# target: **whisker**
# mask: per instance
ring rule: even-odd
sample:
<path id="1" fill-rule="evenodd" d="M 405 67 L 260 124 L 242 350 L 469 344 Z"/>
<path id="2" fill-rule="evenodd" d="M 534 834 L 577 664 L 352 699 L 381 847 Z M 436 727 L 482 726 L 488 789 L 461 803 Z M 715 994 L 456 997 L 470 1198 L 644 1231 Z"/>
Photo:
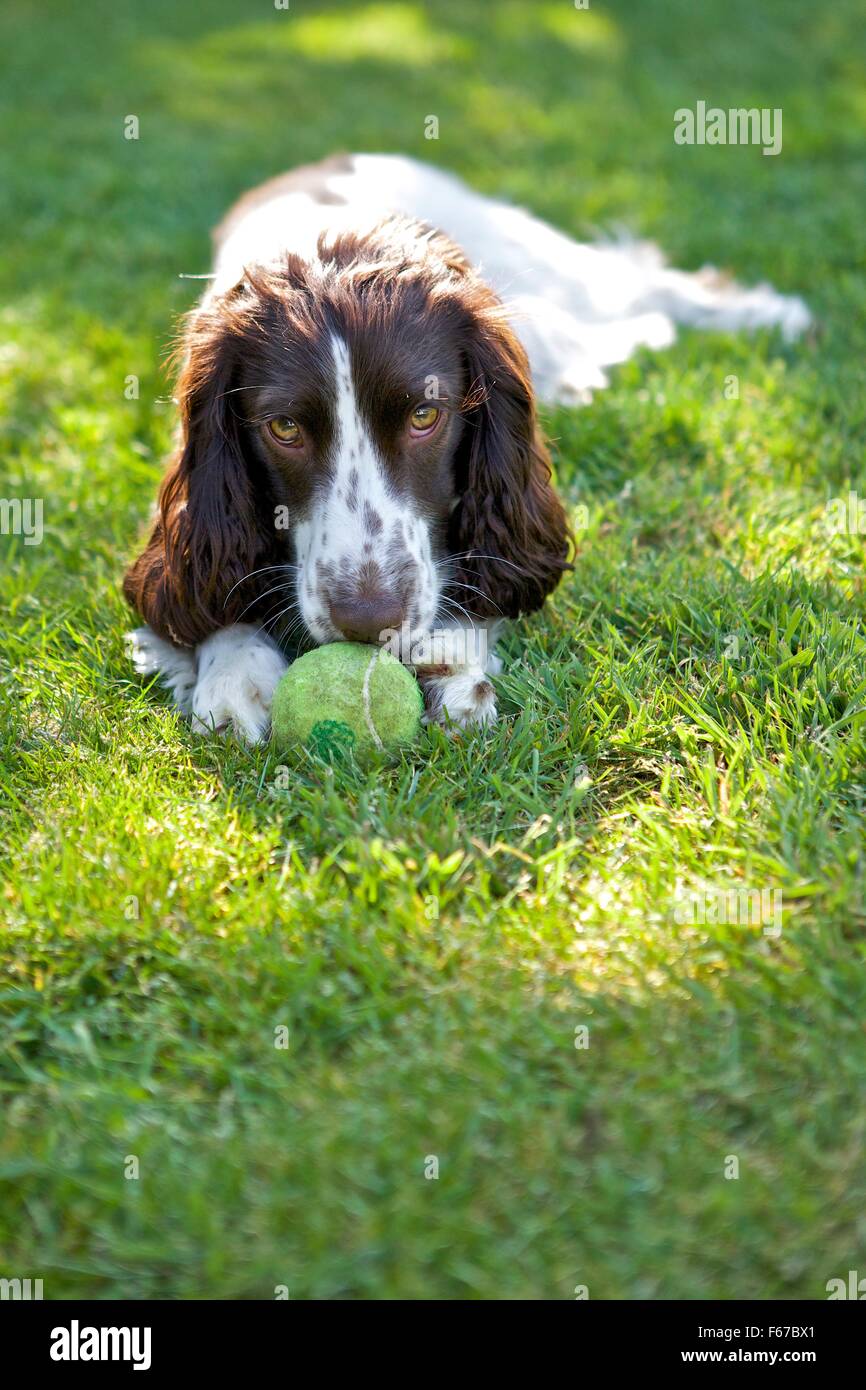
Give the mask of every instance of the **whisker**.
<path id="1" fill-rule="evenodd" d="M 228 395 L 257 389 L 264 390 L 268 389 L 268 383 L 261 383 L 257 384 L 251 383 L 249 384 L 235 388 L 230 388 L 218 395 L 215 399 L 221 399 Z"/>
<path id="2" fill-rule="evenodd" d="M 274 570 L 296 571 L 299 567 L 295 565 L 287 564 L 282 564 L 262 567 L 245 575 L 232 586 L 228 593 L 224 604 L 224 608 L 235 589 L 242 583 L 259 574 Z"/>
<path id="3" fill-rule="evenodd" d="M 285 635 L 287 638 L 291 638 L 297 630 L 305 630 L 305 626 L 302 612 L 298 608 L 298 613 L 292 621 Z"/>
<path id="4" fill-rule="evenodd" d="M 498 555 L 488 555 L 470 550 L 465 552 L 464 556 L 459 558 L 466 558 L 484 560 L 491 560 L 501 564 L 507 565 L 516 570 L 521 574 L 528 575 L 529 571 L 522 567 Z"/>
<path id="5" fill-rule="evenodd" d="M 447 555 L 433 564 L 437 567 L 465 559 L 491 560 L 514 568 L 525 574 L 530 572 L 501 556 L 482 553 L 471 550 Z"/>
<path id="6" fill-rule="evenodd" d="M 291 612 L 293 608 L 297 607 L 297 604 L 293 603 L 284 608 L 272 617 L 265 620 L 257 631 L 267 631 L 274 626 L 279 619 Z"/>
<path id="7" fill-rule="evenodd" d="M 282 630 L 277 637 L 275 622 L 270 634 L 274 640 L 278 640 L 284 649 L 294 647 L 298 653 L 310 649 L 316 645 L 311 638 L 301 615 L 297 615 L 287 628 Z"/>
<path id="8" fill-rule="evenodd" d="M 500 606 L 481 589 L 476 586 L 470 585 L 463 582 L 451 580 L 453 587 L 461 587 L 478 594 L 488 602 L 493 604 L 501 614 L 503 611 Z"/>
<path id="9" fill-rule="evenodd" d="M 281 597 L 284 595 L 287 586 L 279 586 L 253 598 L 239 614 L 235 621 L 242 622 L 249 611 L 256 606 L 259 602 L 270 594 L 276 593 L 280 593 Z M 274 603 L 279 603 L 281 598 L 277 598 Z"/>
<path id="10" fill-rule="evenodd" d="M 275 620 L 280 616 L 279 613 L 272 617 L 273 609 L 279 606 L 280 601 L 278 598 L 273 605 L 271 605 L 263 620 L 264 624 Z M 291 604 L 282 610 L 282 612 L 289 612 L 292 608 L 298 606 L 295 604 Z"/>
<path id="11" fill-rule="evenodd" d="M 449 554 L 434 562 L 435 567 L 438 567 L 457 562 L 461 559 L 469 557 L 472 553 L 471 551 Z"/>
<path id="12" fill-rule="evenodd" d="M 475 623 L 467 609 L 445 594 L 440 597 L 440 602 L 447 602 L 464 614 L 474 632 L 476 630 Z"/>
<path id="13" fill-rule="evenodd" d="M 241 615 L 236 621 L 240 621 L 245 613 L 258 602 L 271 594 L 278 593 L 282 593 L 290 590 L 291 584 L 291 580 L 289 582 L 275 586 L 264 592 L 255 596 L 246 607 Z"/>

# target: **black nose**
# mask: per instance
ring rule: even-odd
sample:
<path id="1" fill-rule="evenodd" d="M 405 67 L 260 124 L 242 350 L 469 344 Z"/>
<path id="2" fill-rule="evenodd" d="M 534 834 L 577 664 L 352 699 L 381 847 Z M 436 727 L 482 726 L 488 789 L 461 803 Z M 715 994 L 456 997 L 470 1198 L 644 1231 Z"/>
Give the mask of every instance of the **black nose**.
<path id="1" fill-rule="evenodd" d="M 331 619 L 335 626 L 347 640 L 365 643 L 378 643 L 387 629 L 399 630 L 403 621 L 403 611 L 401 603 L 394 595 L 378 594 L 369 597 L 357 598 L 347 601 L 333 601 L 329 604 Z"/>

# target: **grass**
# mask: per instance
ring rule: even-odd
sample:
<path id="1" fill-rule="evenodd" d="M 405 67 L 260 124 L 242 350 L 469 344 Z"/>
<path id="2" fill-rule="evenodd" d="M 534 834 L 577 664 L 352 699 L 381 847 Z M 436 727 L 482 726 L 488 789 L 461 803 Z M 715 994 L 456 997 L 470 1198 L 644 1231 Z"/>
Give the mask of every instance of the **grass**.
<path id="1" fill-rule="evenodd" d="M 477 1298 L 699 1298 L 824 1297 L 826 1281 L 866 1262 L 864 891 L 866 671 L 862 537 L 829 530 L 825 503 L 866 487 L 866 299 L 861 232 L 866 153 L 862 14 L 855 2 L 695 5 L 462 3 L 178 5 L 101 0 L 77 9 L 9 0 L 0 19 L 3 50 L 16 53 L 0 101 L 14 132 L 0 187 L 8 229 L 0 272 L 3 496 L 44 498 L 43 544 L 2 536 L 2 850 L 0 1275 L 44 1278 L 46 1297 L 236 1297 Z M 806 344 L 685 334 L 671 352 L 630 363 L 589 409 L 549 416 L 561 491 L 585 524 L 576 569 L 543 615 L 510 630 L 497 729 L 453 743 L 437 732 L 401 759 L 365 768 L 308 761 L 281 774 L 274 752 L 192 737 L 156 688 L 141 689 L 123 659 L 120 577 L 148 515 L 173 422 L 159 360 L 195 285 L 177 275 L 208 270 L 207 230 L 239 191 L 286 166 L 345 148 L 397 149 L 434 160 L 580 234 L 626 222 L 688 267 L 710 260 L 808 297 L 820 329 Z M 673 110 L 697 102 L 783 108 L 784 152 L 673 145 Z M 734 889 L 781 895 L 783 929 L 681 908 Z M 123 140 L 126 115 L 140 116 L 140 140 Z M 440 116 L 439 142 L 423 139 L 428 114 Z"/>

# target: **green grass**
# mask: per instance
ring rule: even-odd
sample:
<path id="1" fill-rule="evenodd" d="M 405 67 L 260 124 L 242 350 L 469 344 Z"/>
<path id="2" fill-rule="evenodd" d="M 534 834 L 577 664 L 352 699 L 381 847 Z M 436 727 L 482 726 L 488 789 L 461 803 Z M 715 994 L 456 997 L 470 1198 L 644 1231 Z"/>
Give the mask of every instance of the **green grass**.
<path id="1" fill-rule="evenodd" d="M 576 13 L 570 3 L 303 4 L 102 0 L 76 7 L 7 0 L 0 22 L 7 71 L 0 102 L 10 132 L 1 186 L 2 496 L 44 497 L 46 538 L 36 547 L 2 536 L 2 824 L 0 1276 L 43 1277 L 46 1297 L 269 1297 L 478 1298 L 667 1297 L 823 1297 L 827 1279 L 866 1266 L 864 888 L 866 673 L 862 536 L 831 535 L 822 519 L 827 499 L 866 489 L 866 295 L 862 230 L 866 153 L 863 11 L 854 0 L 644 4 L 615 0 Z M 688 267 L 710 260 L 808 297 L 820 328 L 805 344 L 684 334 L 671 352 L 630 363 L 589 409 L 550 416 L 560 487 L 572 508 L 587 508 L 576 569 L 543 614 L 510 630 L 497 729 L 454 743 L 436 731 L 401 760 L 367 768 L 307 761 L 284 778 L 273 753 L 191 736 L 156 688 L 141 689 L 124 662 L 120 577 L 148 515 L 173 421 L 159 364 L 177 316 L 197 290 L 177 273 L 208 270 L 208 230 L 235 195 L 258 179 L 340 148 L 400 150 L 431 159 L 581 235 L 626 223 Z M 673 110 L 696 103 L 783 107 L 784 151 L 674 146 Z M 680 921 L 682 894 L 742 888 L 782 893 L 784 928 Z M 125 115 L 140 116 L 140 140 L 123 140 Z M 440 116 L 439 143 L 423 139 L 427 115 Z M 123 396 L 128 375 L 140 377 L 139 400 Z"/>

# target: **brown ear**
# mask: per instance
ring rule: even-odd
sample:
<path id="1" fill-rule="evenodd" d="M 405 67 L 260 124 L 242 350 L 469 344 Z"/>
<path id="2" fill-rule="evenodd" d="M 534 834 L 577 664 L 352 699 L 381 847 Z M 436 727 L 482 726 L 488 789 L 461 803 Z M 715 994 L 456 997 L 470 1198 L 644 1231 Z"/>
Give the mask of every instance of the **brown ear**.
<path id="1" fill-rule="evenodd" d="M 568 568 L 569 532 L 564 510 L 553 488 L 548 454 L 536 417 L 534 398 L 525 351 L 506 322 L 500 305 L 496 302 L 477 314 L 467 355 L 470 385 L 462 408 L 467 423 L 457 462 L 458 505 L 452 515 L 449 530 L 449 547 L 457 559 L 456 581 L 471 587 L 457 591 L 461 601 L 479 616 L 515 616 L 538 609 Z"/>
<path id="2" fill-rule="evenodd" d="M 218 629 L 238 620 L 267 583 L 267 576 L 244 583 L 239 582 L 275 559 L 275 535 L 266 503 L 268 492 L 266 481 L 253 476 L 260 466 L 245 454 L 241 428 L 232 407 L 233 352 L 230 343 L 221 338 L 213 317 L 200 313 L 188 333 L 186 362 L 179 380 L 182 444 L 164 479 L 159 493 L 158 516 L 147 547 L 126 573 L 124 596 L 156 633 L 179 645 L 194 645 Z"/>

